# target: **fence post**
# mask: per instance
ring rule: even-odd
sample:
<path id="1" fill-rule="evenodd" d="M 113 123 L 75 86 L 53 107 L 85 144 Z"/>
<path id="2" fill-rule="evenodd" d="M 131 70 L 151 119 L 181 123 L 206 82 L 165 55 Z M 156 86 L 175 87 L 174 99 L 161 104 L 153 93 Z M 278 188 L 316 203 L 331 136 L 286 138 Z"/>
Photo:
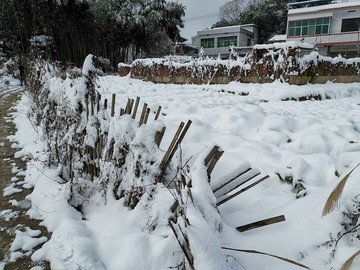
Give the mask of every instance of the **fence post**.
<path id="1" fill-rule="evenodd" d="M 132 116 L 133 119 L 137 118 L 136 117 L 137 112 L 140 99 L 140 98 L 138 95 L 136 98 L 134 110 Z"/>
<path id="2" fill-rule="evenodd" d="M 112 94 L 112 98 L 111 109 L 111 116 L 112 118 L 115 114 L 115 104 L 116 94 Z"/>
<path id="3" fill-rule="evenodd" d="M 160 106 L 159 106 L 155 116 L 154 121 L 158 120 L 162 107 Z"/>
<path id="4" fill-rule="evenodd" d="M 147 103 L 144 103 L 144 104 L 141 116 L 140 115 L 139 126 L 141 126 L 143 124 L 147 109 L 147 105 L 148 107 Z"/>

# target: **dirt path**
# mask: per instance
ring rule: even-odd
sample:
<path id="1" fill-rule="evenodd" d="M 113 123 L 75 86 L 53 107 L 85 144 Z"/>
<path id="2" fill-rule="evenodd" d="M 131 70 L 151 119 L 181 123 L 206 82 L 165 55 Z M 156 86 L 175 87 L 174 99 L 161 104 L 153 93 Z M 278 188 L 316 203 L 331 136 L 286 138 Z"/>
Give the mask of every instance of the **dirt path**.
<path id="1" fill-rule="evenodd" d="M 0 96 L 0 270 L 30 269 L 35 266 L 40 266 L 44 269 L 50 269 L 48 262 L 33 263 L 30 258 L 32 252 L 26 251 L 20 249 L 10 253 L 11 244 L 15 238 L 16 230 L 21 231 L 26 231 L 27 227 L 33 230 L 40 230 L 41 234 L 38 237 L 44 236 L 50 239 L 45 227 L 40 226 L 38 221 L 30 219 L 26 214 L 27 209 L 31 206 L 31 202 L 25 199 L 26 195 L 31 194 L 31 189 L 27 189 L 22 186 L 24 177 L 21 173 L 26 167 L 26 163 L 20 159 L 14 157 L 14 153 L 18 150 L 11 148 L 12 143 L 6 138 L 10 135 L 13 135 L 15 131 L 15 125 L 9 119 L 13 110 L 12 108 L 15 103 L 20 97 L 22 93 L 18 91 L 13 91 Z M 3 190 L 13 183 L 15 188 L 24 190 L 22 192 L 13 194 L 5 197 Z M 15 260 L 15 256 L 20 257 Z M 37 270 L 42 268 L 36 268 Z"/>

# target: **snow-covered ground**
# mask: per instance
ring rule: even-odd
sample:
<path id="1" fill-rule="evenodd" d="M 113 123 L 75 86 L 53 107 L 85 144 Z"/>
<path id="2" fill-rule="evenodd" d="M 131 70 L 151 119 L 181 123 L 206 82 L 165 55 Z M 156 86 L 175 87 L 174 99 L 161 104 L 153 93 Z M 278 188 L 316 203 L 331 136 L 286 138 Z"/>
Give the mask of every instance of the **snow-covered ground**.
<path id="1" fill-rule="evenodd" d="M 215 241 L 213 236 L 206 240 L 207 229 L 197 240 L 198 246 L 192 246 L 197 270 L 219 269 L 282 270 L 300 269 L 302 268 L 268 256 L 219 249 L 217 254 L 212 254 L 214 246 L 261 251 L 288 258 L 317 270 L 340 269 L 341 265 L 360 248 L 360 241 L 356 234 L 348 234 L 339 240 L 333 257 L 332 250 L 343 229 L 341 225 L 344 219 L 342 212 L 359 213 L 354 207 L 360 200 L 360 169 L 355 170 L 350 176 L 343 193 L 339 208 L 322 218 L 322 211 L 328 196 L 341 179 L 360 162 L 360 83 L 293 86 L 276 82 L 271 84 L 243 84 L 234 82 L 227 85 L 166 85 L 149 83 L 118 76 L 105 76 L 99 78 L 97 91 L 110 100 L 112 92 L 117 94 L 116 106 L 124 108 L 128 98 L 140 97 L 154 111 L 161 105 L 163 109 L 160 119 L 168 127 L 160 147 L 165 151 L 181 121 L 192 120 L 192 124 L 181 146 L 182 160 L 194 160 L 212 145 L 217 144 L 225 151 L 212 174 L 212 183 L 235 170 L 246 161 L 270 178 L 219 207 L 220 214 L 226 225 Z M 60 185 L 56 180 L 58 172 L 53 168 L 43 168 L 41 162 L 43 146 L 38 134 L 26 116 L 32 100 L 26 94 L 17 106 L 15 121 L 19 130 L 13 138 L 22 149 L 18 154 L 34 158 L 28 165 L 26 180 L 35 186 L 31 199 L 33 206 L 28 212 L 32 217 L 42 219 L 44 224 L 52 234 L 50 241 L 32 255 L 33 260 L 50 259 L 52 269 L 106 269 L 110 270 L 127 269 L 177 269 L 168 248 L 182 252 L 176 241 L 171 240 L 169 229 L 153 232 L 141 231 L 144 220 L 142 209 L 129 210 L 119 201 L 110 201 L 105 206 L 90 202 L 86 207 L 84 217 L 67 204 L 68 185 Z M 287 221 L 240 233 L 235 227 L 281 214 L 285 215 Z M 306 95 L 329 97 L 333 98 L 320 101 L 311 100 L 302 102 L 281 100 Z M 293 185 L 279 180 L 289 175 L 294 179 Z M 204 225 L 195 219 L 192 226 L 200 228 Z M 302 190 L 292 190 L 296 183 L 302 183 Z M 158 201 L 158 208 L 151 210 L 162 212 L 162 201 Z M 359 269 L 360 263 L 355 261 L 350 269 Z M 247 96 L 236 94 L 248 92 Z M 208 260 L 208 266 L 202 263 Z M 225 260 L 232 262 L 226 265 Z"/>

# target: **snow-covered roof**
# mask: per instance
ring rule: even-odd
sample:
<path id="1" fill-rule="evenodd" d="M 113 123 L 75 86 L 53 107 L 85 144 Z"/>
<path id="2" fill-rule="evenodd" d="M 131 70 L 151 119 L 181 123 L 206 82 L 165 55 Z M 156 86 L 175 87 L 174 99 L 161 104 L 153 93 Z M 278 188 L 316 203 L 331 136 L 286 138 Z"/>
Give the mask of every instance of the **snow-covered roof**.
<path id="1" fill-rule="evenodd" d="M 312 49 L 314 48 L 314 45 L 312 44 L 294 41 L 290 41 L 286 42 L 277 43 L 269 44 L 258 44 L 254 46 L 254 49 L 276 49 L 292 47 L 293 48 Z"/>
<path id="2" fill-rule="evenodd" d="M 360 8 L 360 1 L 356 0 L 358 1 L 342 3 L 334 3 L 326 5 L 315 6 L 311 7 L 306 7 L 294 9 L 290 9 L 288 12 L 288 15 L 298 14 L 305 13 L 313 13 L 321 11 L 334 10 L 338 9 L 351 8 Z"/>
<path id="3" fill-rule="evenodd" d="M 247 28 L 245 30 L 252 32 L 251 29 L 252 28 L 257 28 L 258 26 L 254 24 L 246 24 L 244 25 L 237 25 L 221 27 L 217 27 L 212 29 L 207 29 L 199 31 L 197 33 L 198 37 L 199 35 L 210 34 L 222 34 L 226 32 L 237 32 L 241 29 Z"/>
<path id="4" fill-rule="evenodd" d="M 230 26 L 218 27 L 212 28 L 215 29 L 236 29 L 240 27 L 255 27 L 253 26 L 257 27 L 257 25 L 253 24 L 245 24 L 243 25 L 234 25 Z"/>
<path id="5" fill-rule="evenodd" d="M 269 42 L 285 42 L 287 38 L 287 35 L 285 34 L 281 35 L 274 35 L 271 39 L 270 37 Z"/>

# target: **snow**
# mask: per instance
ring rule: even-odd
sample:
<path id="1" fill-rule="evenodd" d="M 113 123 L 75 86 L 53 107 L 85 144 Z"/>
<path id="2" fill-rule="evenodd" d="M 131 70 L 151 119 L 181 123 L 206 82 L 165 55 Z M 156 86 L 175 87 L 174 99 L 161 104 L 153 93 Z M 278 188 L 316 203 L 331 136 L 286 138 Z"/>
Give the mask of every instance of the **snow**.
<path id="1" fill-rule="evenodd" d="M 192 182 L 191 190 L 194 204 L 189 202 L 185 213 L 191 222 L 187 232 L 194 257 L 195 269 L 263 269 L 264 265 L 269 269 L 301 269 L 296 266 L 265 256 L 228 251 L 220 248 L 252 249 L 288 258 L 318 270 L 340 269 L 341 265 L 360 248 L 360 243 L 356 236 L 344 236 L 338 243 L 334 259 L 331 255 L 333 247 L 326 245 L 331 239 L 338 239 L 338 232 L 344 232 L 341 223 L 344 218 L 342 212 L 353 211 L 360 188 L 359 182 L 360 170 L 355 170 L 348 180 L 338 209 L 322 218 L 322 210 L 328 196 L 340 180 L 360 162 L 360 83 L 293 86 L 277 82 L 269 84 L 244 84 L 233 82 L 227 85 L 173 85 L 155 84 L 132 79 L 128 77 L 105 76 L 97 78 L 98 90 L 103 97 L 111 101 L 111 94 L 116 93 L 116 108 L 124 108 L 128 98 L 141 97 L 140 109 L 145 101 L 151 109 L 148 125 L 140 127 L 135 134 L 125 134 L 135 123 L 128 117 L 115 117 L 100 125 L 109 125 L 109 134 L 115 138 L 121 138 L 125 141 L 131 137 L 135 156 L 137 143 L 142 140 L 149 146 L 147 156 L 159 157 L 167 148 L 180 122 L 192 119 L 192 124 L 181 145 L 181 151 L 176 152 L 174 160 L 180 164 L 187 163 L 190 169 L 188 175 Z M 25 182 L 35 187 L 28 199 L 33 203 L 27 214 L 39 220 L 52 234 L 51 238 L 38 250 L 31 255 L 33 260 L 49 260 L 53 269 L 163 269 L 176 268 L 181 262 L 182 251 L 164 217 L 171 215 L 168 207 L 174 200 L 174 196 L 166 186 L 158 185 L 153 194 L 145 193 L 137 207 L 131 210 L 124 205 L 124 199 L 103 202 L 99 196 L 84 201 L 82 215 L 68 204 L 70 184 L 62 182 L 58 175 L 60 168 L 43 166 L 47 158 L 40 131 L 34 129 L 26 114 L 32 101 L 30 96 L 24 95 L 14 115 L 18 131 L 11 139 L 20 147 L 17 157 L 30 157 L 25 174 Z M 222 205 L 216 211 L 216 199 L 211 189 L 218 187 L 223 180 L 235 176 L 249 165 L 256 172 L 270 176 L 267 180 Z M 61 98 L 73 109 L 82 96 L 84 80 L 54 79 L 47 81 L 55 98 Z M 212 173 L 210 187 L 203 161 L 206 155 L 214 145 L 219 145 L 224 153 Z M 281 214 L 285 215 L 287 221 L 240 233 L 236 231 L 235 227 Z M 26 235 L 19 233 L 12 249 L 30 250 L 37 244 L 46 240 L 35 238 L 35 232 L 28 231 Z M 163 124 L 167 129 L 159 150 L 149 142 L 154 130 L 158 130 Z M 324 99 L 320 101 L 311 100 L 302 102 L 282 100 L 307 95 L 319 95 Z M 152 115 L 160 104 L 163 108 L 159 123 L 154 123 Z M 85 76 L 93 68 L 91 58 L 86 58 L 83 70 Z M 300 179 L 305 189 L 299 195 L 295 190 L 295 185 Z M 295 181 L 291 184 L 279 180 L 279 175 L 284 179 L 289 175 Z M 355 262 L 351 270 L 358 269 L 360 262 Z M 90 132 L 87 143 L 91 144 L 92 136 Z M 124 176 L 131 178 L 133 174 L 129 172 Z M 250 93 L 246 96 L 240 95 L 244 91 Z M 155 198 L 149 205 L 150 195 Z M 110 167 L 104 171 L 111 172 Z"/>
<path id="2" fill-rule="evenodd" d="M 48 239 L 45 237 L 35 238 L 41 234 L 41 231 L 37 230 L 33 230 L 27 227 L 26 227 L 24 232 L 19 230 L 16 230 L 16 234 L 15 239 L 12 244 L 10 250 L 11 251 L 13 252 L 19 250 L 25 251 L 29 251 L 40 244 L 44 243 Z"/>
<path id="3" fill-rule="evenodd" d="M 6 209 L 8 210 L 4 210 L 0 211 L 0 219 L 2 219 L 6 221 L 8 221 L 12 219 L 16 219 L 18 216 L 18 211 L 13 211 L 10 209 Z"/>
<path id="4" fill-rule="evenodd" d="M 23 190 L 15 187 L 16 185 L 17 184 L 13 183 L 12 184 L 4 189 L 3 194 L 5 196 L 9 196 L 16 193 L 21 193 L 22 191 Z"/>
<path id="5" fill-rule="evenodd" d="M 272 44 L 258 44 L 254 45 L 254 49 L 277 49 L 284 48 L 282 49 L 291 48 L 297 48 L 310 49 L 308 50 L 314 49 L 314 45 L 312 44 L 301 42 L 293 41 L 290 41 L 286 42 L 276 42 Z"/>
<path id="6" fill-rule="evenodd" d="M 94 56 L 90 54 L 85 58 L 82 70 L 82 74 L 86 76 L 89 76 L 89 72 L 91 72 L 95 70 L 95 68 L 93 64 L 93 58 Z"/>

